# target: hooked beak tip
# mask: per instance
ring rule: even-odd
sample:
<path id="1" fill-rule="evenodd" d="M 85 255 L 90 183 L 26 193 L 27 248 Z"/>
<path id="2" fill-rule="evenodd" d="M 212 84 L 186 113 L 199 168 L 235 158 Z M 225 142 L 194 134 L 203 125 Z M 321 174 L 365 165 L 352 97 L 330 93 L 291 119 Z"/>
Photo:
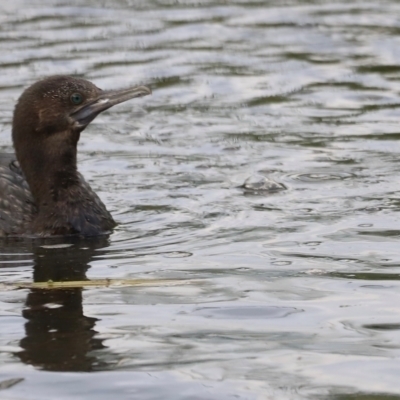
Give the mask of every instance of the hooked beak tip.
<path id="1" fill-rule="evenodd" d="M 152 92 L 151 88 L 150 88 L 146 86 L 140 86 L 139 85 L 138 90 L 142 91 L 143 94 L 138 95 L 140 96 L 144 96 L 151 95 L 152 93 Z"/>

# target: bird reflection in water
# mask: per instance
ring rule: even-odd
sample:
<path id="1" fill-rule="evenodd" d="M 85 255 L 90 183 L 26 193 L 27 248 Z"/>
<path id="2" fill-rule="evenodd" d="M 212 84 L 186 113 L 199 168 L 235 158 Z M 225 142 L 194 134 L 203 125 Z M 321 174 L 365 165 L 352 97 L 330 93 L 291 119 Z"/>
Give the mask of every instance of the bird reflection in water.
<path id="1" fill-rule="evenodd" d="M 100 339 L 96 338 L 95 324 L 98 319 L 83 315 L 82 288 L 69 288 L 67 289 L 31 289 L 26 300 L 26 307 L 23 312 L 23 316 L 27 321 L 25 325 L 26 336 L 20 341 L 20 346 L 23 350 L 17 354 L 23 362 L 50 371 L 91 371 L 101 368 L 101 362 L 93 355 L 92 351 L 106 348 Z M 107 236 L 88 239 L 61 239 L 63 244 L 67 243 L 71 247 L 57 248 L 42 245 L 34 248 L 34 282 L 61 281 L 80 281 L 87 280 L 86 273 L 93 258 L 105 253 L 101 250 L 108 246 Z M 48 244 L 54 245 L 56 240 L 52 239 Z"/>

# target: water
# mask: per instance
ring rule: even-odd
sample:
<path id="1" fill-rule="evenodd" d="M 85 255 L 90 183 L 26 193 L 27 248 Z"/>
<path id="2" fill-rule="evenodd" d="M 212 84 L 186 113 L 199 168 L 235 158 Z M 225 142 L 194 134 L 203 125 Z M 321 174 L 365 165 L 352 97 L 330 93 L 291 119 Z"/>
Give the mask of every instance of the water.
<path id="1" fill-rule="evenodd" d="M 52 74 L 79 74 L 107 90 L 139 83 L 152 85 L 153 95 L 120 105 L 97 118 L 83 134 L 79 147 L 80 169 L 120 224 L 109 238 L 75 241 L 1 243 L 0 338 L 0 399 L 234 399 L 399 399 L 400 259 L 400 163 L 399 118 L 400 98 L 400 4 L 396 1 L 269 1 L 265 0 L 145 1 L 14 1 L 0 4 L 0 151 L 11 151 L 10 128 L 13 106 L 22 89 L 40 77 Z M 75 281 L 103 279 L 154 279 L 153 286 L 74 287 L 67 289 L 14 289 L 4 283 L 56 280 Z"/>

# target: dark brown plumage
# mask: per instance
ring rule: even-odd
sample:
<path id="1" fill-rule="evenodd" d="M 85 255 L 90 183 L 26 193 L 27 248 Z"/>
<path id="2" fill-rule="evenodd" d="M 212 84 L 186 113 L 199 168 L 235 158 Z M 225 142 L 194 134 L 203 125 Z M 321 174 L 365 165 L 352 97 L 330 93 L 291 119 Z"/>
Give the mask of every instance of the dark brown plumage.
<path id="1" fill-rule="evenodd" d="M 65 76 L 53 76 L 37 82 L 24 91 L 14 110 L 12 133 L 15 155 L 0 154 L 0 236 L 30 235 L 39 236 L 66 235 L 76 234 L 86 236 L 93 236 L 109 232 L 116 224 L 102 202 L 85 181 L 77 169 L 77 144 L 81 133 L 98 114 L 112 106 L 135 97 L 143 96 L 151 93 L 150 89 L 144 86 L 114 91 L 103 91 L 87 80 Z"/>

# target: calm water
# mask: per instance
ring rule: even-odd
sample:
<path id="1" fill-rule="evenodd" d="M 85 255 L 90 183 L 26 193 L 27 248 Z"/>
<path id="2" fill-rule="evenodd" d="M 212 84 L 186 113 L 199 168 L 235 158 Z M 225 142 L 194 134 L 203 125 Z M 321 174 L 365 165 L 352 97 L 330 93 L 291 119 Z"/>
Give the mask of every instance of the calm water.
<path id="1" fill-rule="evenodd" d="M 24 87 L 49 74 L 79 74 L 107 90 L 139 83 L 151 84 L 154 95 L 121 105 L 100 116 L 83 134 L 80 144 L 80 169 L 120 224 L 109 238 L 76 241 L 0 243 L 0 282 L 5 283 L 55 280 L 140 279 L 158 280 L 150 287 L 123 286 L 75 288 L 64 290 L 18 289 L 0 286 L 0 399 L 219 399 L 400 399 L 400 3 L 396 1 L 183 0 L 67 1 L 14 1 L 0 4 L 0 151 L 11 151 L 10 128 L 13 106 Z"/>

